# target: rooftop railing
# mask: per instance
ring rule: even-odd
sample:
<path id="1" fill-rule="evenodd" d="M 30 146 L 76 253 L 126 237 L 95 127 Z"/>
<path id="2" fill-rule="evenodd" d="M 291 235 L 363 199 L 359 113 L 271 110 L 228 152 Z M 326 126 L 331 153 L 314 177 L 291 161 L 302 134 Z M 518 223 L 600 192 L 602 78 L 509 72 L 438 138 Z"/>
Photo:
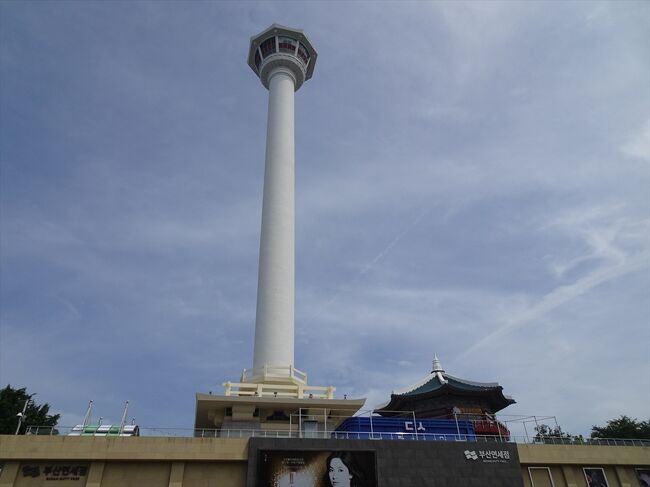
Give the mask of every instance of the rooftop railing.
<path id="1" fill-rule="evenodd" d="M 242 429 L 196 429 L 139 427 L 139 436 L 143 437 L 214 438 L 236 439 L 256 437 L 273 438 L 311 438 L 349 440 L 367 440 L 424 441 L 442 441 L 480 443 L 504 443 L 566 445 L 609 446 L 650 447 L 650 439 L 594 438 L 572 438 L 549 436 L 537 438 L 531 438 L 527 436 L 512 436 L 508 439 L 493 435 L 466 435 L 426 433 L 405 433 L 366 431 L 349 432 L 345 431 L 323 431 L 313 432 L 280 430 Z M 103 433 L 76 434 L 75 427 L 55 426 L 27 426 L 26 435 L 50 436 L 98 436 L 102 437 L 125 436 L 117 434 Z"/>

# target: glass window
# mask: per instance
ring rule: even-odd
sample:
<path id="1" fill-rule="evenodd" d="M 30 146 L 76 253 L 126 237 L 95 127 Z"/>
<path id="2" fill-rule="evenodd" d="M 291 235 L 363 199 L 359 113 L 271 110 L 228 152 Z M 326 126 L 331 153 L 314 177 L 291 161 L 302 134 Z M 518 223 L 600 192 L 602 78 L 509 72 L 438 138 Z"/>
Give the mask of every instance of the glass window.
<path id="1" fill-rule="evenodd" d="M 279 45 L 279 52 L 291 53 L 291 54 L 295 53 L 296 46 L 297 42 L 296 40 L 289 37 L 280 36 L 278 37 Z"/>
<path id="2" fill-rule="evenodd" d="M 276 52 L 276 46 L 275 37 L 271 37 L 262 42 L 261 46 L 260 44 L 260 49 L 264 58 Z"/>
<path id="3" fill-rule="evenodd" d="M 528 467 L 532 487 L 554 487 L 553 479 L 552 478 L 550 469 L 547 467 Z"/>
<path id="4" fill-rule="evenodd" d="M 309 53 L 305 47 L 301 44 L 300 44 L 298 48 L 298 55 L 302 60 L 305 64 L 308 64 L 309 58 Z"/>
<path id="5" fill-rule="evenodd" d="M 255 54 L 255 65 L 258 70 L 259 70 L 261 62 L 261 58 L 260 53 L 258 49 L 256 49 Z"/>

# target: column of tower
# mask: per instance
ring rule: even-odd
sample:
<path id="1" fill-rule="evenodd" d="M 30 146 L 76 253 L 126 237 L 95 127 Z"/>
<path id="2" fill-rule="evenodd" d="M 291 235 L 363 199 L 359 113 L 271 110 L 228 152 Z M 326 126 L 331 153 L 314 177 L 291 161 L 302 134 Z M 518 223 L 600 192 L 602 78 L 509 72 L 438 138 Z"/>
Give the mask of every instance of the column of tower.
<path id="1" fill-rule="evenodd" d="M 294 223 L 295 219 L 294 210 L 295 164 L 294 157 L 294 101 L 295 81 L 290 71 L 281 66 L 273 69 L 269 75 L 269 100 L 262 219 L 260 246 L 258 286 L 253 367 L 258 368 L 266 365 L 294 365 L 294 291 L 295 287 L 294 254 L 295 240 Z"/>

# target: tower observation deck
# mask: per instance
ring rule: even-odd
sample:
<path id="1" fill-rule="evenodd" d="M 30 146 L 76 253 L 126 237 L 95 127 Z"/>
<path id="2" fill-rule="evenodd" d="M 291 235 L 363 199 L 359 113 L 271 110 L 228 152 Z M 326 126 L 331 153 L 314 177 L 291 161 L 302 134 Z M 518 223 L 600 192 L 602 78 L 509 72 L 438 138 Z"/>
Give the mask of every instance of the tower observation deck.
<path id="1" fill-rule="evenodd" d="M 317 53 L 309 40 L 302 30 L 285 27 L 277 24 L 273 25 L 259 34 L 251 38 L 248 60 L 249 65 L 258 76 L 266 88 L 271 90 L 270 81 L 277 68 L 284 68 L 284 72 L 294 79 L 294 92 L 299 89 L 305 81 L 310 79 L 313 75 Z"/>

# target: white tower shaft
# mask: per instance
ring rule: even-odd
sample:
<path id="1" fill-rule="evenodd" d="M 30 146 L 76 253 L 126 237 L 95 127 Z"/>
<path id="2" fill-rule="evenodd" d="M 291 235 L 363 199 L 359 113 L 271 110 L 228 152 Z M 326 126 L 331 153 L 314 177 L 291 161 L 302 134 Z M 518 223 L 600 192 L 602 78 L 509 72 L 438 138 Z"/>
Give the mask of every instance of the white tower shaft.
<path id="1" fill-rule="evenodd" d="M 295 221 L 294 199 L 295 177 L 294 132 L 294 102 L 295 78 L 289 69 L 278 67 L 269 74 L 269 100 L 261 233 L 253 368 L 257 369 L 266 365 L 294 366 L 294 303 L 295 261 L 294 229 Z"/>

